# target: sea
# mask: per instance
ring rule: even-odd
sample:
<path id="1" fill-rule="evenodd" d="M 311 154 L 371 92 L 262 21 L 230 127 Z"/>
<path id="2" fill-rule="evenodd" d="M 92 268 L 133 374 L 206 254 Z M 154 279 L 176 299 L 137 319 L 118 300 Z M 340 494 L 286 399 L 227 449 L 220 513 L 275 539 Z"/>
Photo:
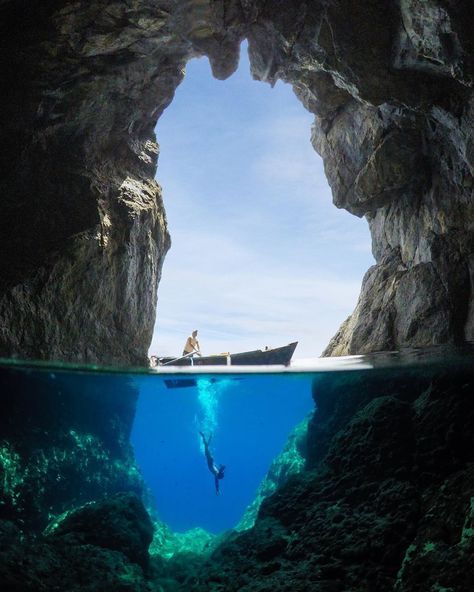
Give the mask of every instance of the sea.
<path id="1" fill-rule="evenodd" d="M 5 487 L 10 486 L 12 498 L 21 498 L 29 473 L 16 462 L 26 448 L 20 443 L 32 439 L 29 454 L 39 468 L 36 452 L 43 446 L 44 451 L 54 441 L 55 455 L 59 457 L 65 438 L 75 438 L 74 463 L 87 467 L 87 451 L 95 449 L 94 464 L 90 463 L 90 474 L 77 472 L 65 461 L 46 459 L 44 469 L 48 476 L 38 477 L 46 490 L 53 470 L 57 486 L 67 491 L 67 480 L 74 478 L 78 490 L 83 487 L 81 479 L 93 480 L 100 467 L 101 426 L 107 424 L 107 438 L 117 430 L 117 440 L 130 439 L 121 445 L 131 446 L 139 472 L 137 479 L 143 482 L 148 506 L 156 517 L 174 532 L 181 533 L 198 528 L 215 535 L 237 527 L 262 486 L 270 467 L 288 446 L 288 440 L 297 426 L 310 419 L 315 409 L 314 394 L 319 385 L 327 386 L 343 377 L 347 384 L 369 384 L 373 377 L 380 385 L 381 378 L 406 377 L 408 382 L 446 372 L 472 371 L 473 352 L 455 349 L 432 348 L 374 355 L 294 361 L 290 367 L 217 367 L 124 369 L 13 360 L 0 360 L 0 388 L 4 412 L 0 420 L 0 465 Z M 225 465 L 224 475 L 216 492 L 214 476 L 209 469 L 201 433 L 208 442 L 209 452 L 216 466 Z M 128 417 L 129 425 L 124 429 L 117 427 L 120 417 Z M 65 435 L 58 439 L 53 432 L 62 430 Z M 132 403 L 126 398 L 130 392 L 134 393 Z M 56 511 L 51 504 L 51 520 Z M 343 396 L 344 389 L 338 389 L 338 396 Z M 109 462 L 104 452 L 104 463 Z"/>
<path id="2" fill-rule="evenodd" d="M 314 408 L 311 391 L 311 381 L 307 374 L 271 373 L 247 373 L 240 374 L 231 373 L 217 374 L 187 375 L 163 379 L 160 375 L 138 379 L 140 395 L 131 439 L 139 467 L 154 496 L 159 515 L 174 531 L 180 532 L 199 527 L 216 534 L 235 527 L 252 501 L 273 460 L 283 449 L 290 433 Z M 214 477 L 208 468 L 201 433 L 210 440 L 209 448 L 217 466 L 225 465 L 224 478 L 219 481 L 219 495 L 216 494 Z"/>

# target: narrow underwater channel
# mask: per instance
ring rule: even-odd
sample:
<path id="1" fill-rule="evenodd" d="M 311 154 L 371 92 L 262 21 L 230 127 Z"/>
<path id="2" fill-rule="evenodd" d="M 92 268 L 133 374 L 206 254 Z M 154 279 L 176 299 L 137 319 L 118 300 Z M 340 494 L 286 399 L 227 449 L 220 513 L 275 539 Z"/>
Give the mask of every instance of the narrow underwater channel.
<path id="1" fill-rule="evenodd" d="M 136 379 L 139 392 L 136 415 L 131 438 L 138 465 L 155 499 L 158 516 L 174 530 L 179 532 L 199 527 L 215 534 L 237 526 L 247 506 L 254 500 L 258 486 L 266 474 L 274 458 L 282 451 L 290 433 L 314 408 L 311 392 L 311 380 L 305 375 L 231 375 L 200 375 L 193 379 L 167 380 L 157 376 L 154 381 Z M 210 448 L 216 463 L 225 465 L 225 476 L 220 482 L 220 493 L 216 496 L 213 476 L 207 466 L 200 431 L 211 438 Z"/>

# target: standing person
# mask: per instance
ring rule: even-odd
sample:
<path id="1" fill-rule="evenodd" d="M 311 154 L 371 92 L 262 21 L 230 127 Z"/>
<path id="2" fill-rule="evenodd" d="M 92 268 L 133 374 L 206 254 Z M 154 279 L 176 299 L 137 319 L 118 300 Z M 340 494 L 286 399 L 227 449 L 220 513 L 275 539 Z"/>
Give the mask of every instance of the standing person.
<path id="1" fill-rule="evenodd" d="M 216 495 L 219 495 L 219 480 L 223 479 L 224 475 L 225 465 L 221 465 L 217 466 L 215 463 L 211 453 L 209 447 L 211 436 L 206 440 L 203 432 L 199 432 L 202 438 L 203 443 L 205 450 L 205 454 L 207 462 L 208 467 L 210 471 L 214 476 L 215 484 Z"/>
<path id="2" fill-rule="evenodd" d="M 183 356 L 190 354 L 196 354 L 200 356 L 202 355 L 200 349 L 199 341 L 197 339 L 198 330 L 194 330 L 191 335 L 188 337 L 183 350 Z"/>

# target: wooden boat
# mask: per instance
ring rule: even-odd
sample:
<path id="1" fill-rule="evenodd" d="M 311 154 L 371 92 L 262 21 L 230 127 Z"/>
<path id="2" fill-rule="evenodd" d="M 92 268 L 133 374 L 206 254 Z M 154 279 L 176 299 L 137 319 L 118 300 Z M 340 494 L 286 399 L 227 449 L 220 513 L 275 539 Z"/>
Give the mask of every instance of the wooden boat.
<path id="1" fill-rule="evenodd" d="M 285 346 L 277 348 L 244 352 L 233 354 L 221 354 L 209 356 L 185 356 L 178 358 L 158 358 L 158 366 L 196 366 L 221 365 L 288 365 L 290 362 L 298 342 L 294 342 Z"/>

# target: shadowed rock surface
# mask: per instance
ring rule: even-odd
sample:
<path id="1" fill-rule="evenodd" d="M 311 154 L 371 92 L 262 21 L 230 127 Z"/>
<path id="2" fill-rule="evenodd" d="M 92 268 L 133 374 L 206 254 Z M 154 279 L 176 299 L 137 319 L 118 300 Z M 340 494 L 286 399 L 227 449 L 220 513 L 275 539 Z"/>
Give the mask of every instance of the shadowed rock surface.
<path id="1" fill-rule="evenodd" d="M 143 480 L 135 463 L 130 437 L 138 391 L 124 376 L 67 374 L 60 372 L 30 371 L 0 368 L 0 402 L 2 411 L 0 423 L 0 518 L 19 522 L 22 526 L 35 531 L 44 528 L 53 517 L 82 504 L 123 491 L 134 492 L 139 495 L 144 494 Z"/>
<path id="2" fill-rule="evenodd" d="M 152 536 L 152 524 L 141 502 L 136 496 L 123 494 L 111 497 L 107 500 L 79 508 L 55 525 L 51 532 L 44 535 L 23 535 L 12 522 L 0 522 L 0 535 L 2 539 L 0 550 L 0 572 L 3 590 L 7 592 L 39 592 L 53 590 L 124 592 L 152 592 L 144 574 L 148 561 L 148 549 Z"/>
<path id="3" fill-rule="evenodd" d="M 442 0 L 330 1 L 116 0 L 31 2 L 25 11 L 20 0 L 6 0 L 0 6 L 4 97 L 0 116 L 2 189 L 0 296 L 0 355 L 135 364 L 144 362 L 155 320 L 156 290 L 169 240 L 159 186 L 154 180 L 159 148 L 152 130 L 183 76 L 186 60 L 195 55 L 208 54 L 215 77 L 226 78 L 236 69 L 240 40 L 248 37 L 253 76 L 272 84 L 279 79 L 290 82 L 306 108 L 314 113 L 313 146 L 322 155 L 335 204 L 369 220 L 376 265 L 367 272 L 357 308 L 325 350 L 328 355 L 395 349 L 404 345 L 427 345 L 460 341 L 474 337 L 474 309 L 472 305 L 473 215 L 473 11 L 468 3 Z"/>
<path id="4" fill-rule="evenodd" d="M 148 549 L 153 537 L 153 525 L 140 499 L 134 494 L 121 493 L 100 502 L 93 502 L 72 511 L 61 517 L 47 529 L 46 534 L 49 540 L 66 541 L 68 545 L 74 540 L 76 544 L 89 545 L 112 549 L 123 553 L 131 562 L 136 563 L 146 568 L 148 564 Z"/>
<path id="5" fill-rule="evenodd" d="M 286 591 L 342 592 L 349 590 L 378 590 L 404 592 L 448 590 L 454 592 L 469 592 L 474 581 L 473 556 L 474 444 L 471 426 L 474 420 L 474 377 L 469 366 L 450 365 L 440 371 L 424 368 L 354 374 L 350 372 L 316 381 L 313 394 L 317 408 L 309 428 L 310 447 L 306 471 L 292 478 L 273 495 L 263 501 L 254 527 L 246 532 L 230 534 L 201 566 L 187 557 L 175 556 L 163 569 L 163 590 L 209 591 L 214 590 L 257 592 Z"/>

